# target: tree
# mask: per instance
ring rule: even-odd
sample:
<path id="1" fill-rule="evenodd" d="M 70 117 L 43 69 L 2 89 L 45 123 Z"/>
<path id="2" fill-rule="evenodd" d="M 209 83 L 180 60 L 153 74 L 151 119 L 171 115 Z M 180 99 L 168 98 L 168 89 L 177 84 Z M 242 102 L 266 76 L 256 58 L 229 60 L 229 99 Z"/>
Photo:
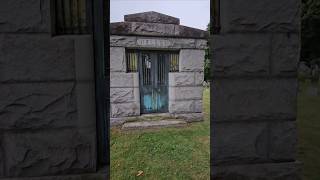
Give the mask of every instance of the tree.
<path id="1" fill-rule="evenodd" d="M 210 78 L 211 76 L 210 70 L 211 62 L 210 64 L 211 60 L 209 59 L 211 59 L 209 47 L 209 43 L 208 41 L 207 46 L 208 46 L 205 51 L 204 69 L 204 80 L 207 82 L 211 80 Z M 207 26 L 207 30 L 209 34 L 210 32 L 210 22 Z"/>

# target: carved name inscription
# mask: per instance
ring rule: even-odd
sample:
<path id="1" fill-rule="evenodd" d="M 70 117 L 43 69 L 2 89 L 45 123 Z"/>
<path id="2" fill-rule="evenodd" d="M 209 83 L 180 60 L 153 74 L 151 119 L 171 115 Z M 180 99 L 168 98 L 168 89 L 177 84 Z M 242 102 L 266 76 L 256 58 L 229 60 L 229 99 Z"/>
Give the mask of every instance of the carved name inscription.
<path id="1" fill-rule="evenodd" d="M 171 45 L 171 42 L 168 40 L 152 39 L 138 39 L 137 41 L 137 45 L 141 46 L 156 47 L 167 47 Z"/>

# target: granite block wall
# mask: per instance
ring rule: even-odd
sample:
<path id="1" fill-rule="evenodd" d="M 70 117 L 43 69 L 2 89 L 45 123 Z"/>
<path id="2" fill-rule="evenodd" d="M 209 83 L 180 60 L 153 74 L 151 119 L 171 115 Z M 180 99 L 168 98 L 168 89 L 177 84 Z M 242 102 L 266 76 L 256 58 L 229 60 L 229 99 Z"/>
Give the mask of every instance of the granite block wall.
<path id="1" fill-rule="evenodd" d="M 38 177 L 43 179 L 55 175 L 64 175 L 90 173 L 96 172 L 97 165 L 96 160 L 96 135 L 94 73 L 93 44 L 92 35 L 66 36 L 51 36 L 50 0 L 16 0 L 14 1 L 0 1 L 0 8 L 1 15 L 0 20 L 0 108 L 0 178 Z"/>
<path id="2" fill-rule="evenodd" d="M 211 53 L 213 57 L 212 64 L 211 103 L 211 116 L 212 147 L 211 164 L 213 169 L 212 176 L 215 179 L 299 179 L 300 163 L 296 161 L 297 131 L 296 125 L 297 107 L 296 109 L 298 87 L 296 73 L 300 50 L 300 1 L 296 0 L 280 1 L 269 1 L 265 0 L 259 1 L 250 0 L 245 2 L 250 6 L 243 6 L 243 1 L 236 0 L 221 1 L 220 7 L 221 19 L 221 32 L 212 36 L 210 40 Z"/>

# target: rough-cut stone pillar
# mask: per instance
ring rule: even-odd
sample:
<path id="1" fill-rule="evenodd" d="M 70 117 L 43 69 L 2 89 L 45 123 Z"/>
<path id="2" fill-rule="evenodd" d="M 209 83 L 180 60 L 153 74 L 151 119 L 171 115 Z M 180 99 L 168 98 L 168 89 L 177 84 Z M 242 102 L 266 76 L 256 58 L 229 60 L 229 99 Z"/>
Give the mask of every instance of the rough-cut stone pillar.
<path id="1" fill-rule="evenodd" d="M 97 164 L 95 104 L 93 44 L 91 35 L 71 36 L 60 36 L 52 37 L 50 19 L 50 0 L 17 0 L 15 1 L 0 1 L 0 113 L 0 178 L 5 177 L 21 178 L 26 177 L 33 179 L 70 179 L 90 179 L 89 175 L 73 177 L 62 175 L 75 174 L 88 174 L 96 172 Z M 100 179 L 105 179 L 107 175 L 101 175 Z M 48 177 L 60 174 L 60 177 Z"/>
<path id="2" fill-rule="evenodd" d="M 175 72 L 169 73 L 169 112 L 175 114 L 185 114 L 182 116 L 188 116 L 189 113 L 191 117 L 198 114 L 200 116 L 199 120 L 202 120 L 202 112 L 203 78 L 204 64 L 205 50 L 201 49 L 181 49 L 179 59 L 179 72 L 173 73 Z"/>
<path id="3" fill-rule="evenodd" d="M 113 119 L 119 117 L 135 116 L 140 115 L 140 104 L 139 83 L 139 76 L 137 72 L 133 72 L 127 73 L 126 70 L 126 62 L 125 47 L 112 47 L 111 45 L 110 50 L 110 91 L 111 113 L 111 118 Z"/>
<path id="4" fill-rule="evenodd" d="M 296 127 L 296 107 L 297 85 L 296 70 L 299 57 L 300 45 L 300 0 L 287 0 L 283 1 L 273 0 L 248 0 L 243 5 L 243 0 L 221 0 L 221 33 L 212 37 L 211 41 L 213 79 L 211 90 L 212 114 L 212 155 L 211 160 L 213 168 L 212 177 L 218 179 L 299 179 L 299 167 L 296 158 L 297 132 Z"/>

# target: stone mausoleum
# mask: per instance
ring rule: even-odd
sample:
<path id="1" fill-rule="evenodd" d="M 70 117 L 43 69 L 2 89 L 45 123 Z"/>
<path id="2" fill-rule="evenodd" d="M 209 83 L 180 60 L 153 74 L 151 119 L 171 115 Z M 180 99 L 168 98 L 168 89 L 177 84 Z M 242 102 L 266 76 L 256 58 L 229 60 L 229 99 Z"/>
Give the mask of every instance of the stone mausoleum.
<path id="1" fill-rule="evenodd" d="M 70 10 L 78 10 L 69 6 L 61 6 L 62 2 L 69 5 L 70 1 L 26 0 L 2 1 L 0 3 L 0 95 L 0 179 L 14 180 L 108 180 L 109 153 L 108 142 L 109 127 L 104 127 L 103 106 L 99 102 L 108 90 L 101 87 L 100 83 L 109 82 L 109 64 L 105 62 L 103 49 L 109 50 L 102 41 L 105 35 L 102 14 L 109 9 L 103 7 L 104 0 L 87 1 L 94 3 L 81 13 L 73 13 L 73 19 L 79 19 L 80 15 L 89 21 L 82 26 L 76 24 L 70 28 L 70 16 Z M 220 1 L 221 34 L 210 35 L 210 52 L 213 58 L 211 69 L 214 83 L 211 83 L 211 135 L 210 152 L 211 179 L 286 180 L 299 180 L 301 172 L 301 164 L 297 159 L 297 97 L 298 87 L 296 74 L 300 50 L 301 0 L 248 0 L 244 6 L 243 0 Z M 205 32 L 179 25 L 178 19 L 154 13 L 126 16 L 126 22 L 111 24 L 111 91 L 118 95 L 112 95 L 112 117 L 139 116 L 141 107 L 138 69 L 139 65 L 134 62 L 127 66 L 126 54 L 137 61 L 139 56 L 132 52 L 146 50 L 160 50 L 164 53 L 179 53 L 179 72 L 168 72 L 168 112 L 175 114 L 202 115 L 198 109 L 201 97 L 202 64 L 201 57 L 195 54 L 202 54 L 205 47 Z M 154 55 L 147 55 L 161 63 L 161 58 L 175 55 Z M 147 67 L 160 66 L 150 63 Z"/>
<path id="2" fill-rule="evenodd" d="M 202 120 L 202 95 L 203 89 L 205 48 L 207 47 L 207 32 L 202 30 L 180 25 L 180 19 L 156 12 L 150 12 L 125 15 L 124 22 L 119 22 L 111 23 L 110 28 L 110 73 L 111 125 L 116 125 L 121 124 L 131 117 L 135 117 L 146 114 L 153 114 L 164 113 L 172 117 L 178 118 L 182 118 L 189 121 Z"/>

